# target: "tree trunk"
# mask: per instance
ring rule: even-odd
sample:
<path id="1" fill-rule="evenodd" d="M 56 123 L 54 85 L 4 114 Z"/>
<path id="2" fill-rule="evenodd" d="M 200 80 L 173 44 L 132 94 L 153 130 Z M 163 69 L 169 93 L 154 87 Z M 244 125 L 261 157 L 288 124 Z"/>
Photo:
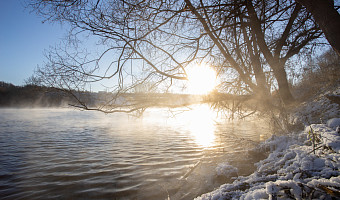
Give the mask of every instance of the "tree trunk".
<path id="1" fill-rule="evenodd" d="M 325 35 L 327 40 L 337 53 L 340 55 L 340 15 L 334 7 L 334 1 L 332 0 L 296 0 L 297 2 L 306 7 L 308 11 L 312 14 L 315 20 L 318 24 Z"/>
<path id="2" fill-rule="evenodd" d="M 287 105 L 293 102 L 294 100 L 294 99 L 289 88 L 289 84 L 287 80 L 287 75 L 285 70 L 283 66 L 282 67 L 280 66 L 274 70 L 274 74 L 278 84 L 279 90 L 279 94 L 284 104 Z"/>

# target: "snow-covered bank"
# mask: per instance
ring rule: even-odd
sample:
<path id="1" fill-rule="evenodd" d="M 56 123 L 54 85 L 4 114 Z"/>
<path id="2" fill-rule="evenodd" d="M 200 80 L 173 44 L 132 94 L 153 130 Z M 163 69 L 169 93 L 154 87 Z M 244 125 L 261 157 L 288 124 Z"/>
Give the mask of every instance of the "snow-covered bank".
<path id="1" fill-rule="evenodd" d="M 271 152 L 267 158 L 257 163 L 257 171 L 246 177 L 238 177 L 232 184 L 224 184 L 214 191 L 203 195 L 197 198 L 202 200 L 211 199 L 215 200 L 219 199 L 316 199 L 331 199 L 332 196 L 340 195 L 340 134 L 333 128 L 331 128 L 324 124 L 313 124 L 304 131 L 298 134 L 294 133 L 283 136 L 273 136 L 261 145 L 258 149 L 270 149 Z M 311 130 L 320 138 L 315 149 L 315 155 L 313 152 L 312 137 Z M 340 119 L 337 119 L 338 125 L 340 127 Z"/>
<path id="2" fill-rule="evenodd" d="M 302 123 L 305 125 L 324 123 L 328 120 L 332 118 L 336 118 L 340 116 L 340 108 L 339 104 L 332 102 L 329 98 L 329 96 L 340 96 L 340 82 L 338 86 L 334 86 L 330 88 L 323 88 L 315 95 L 299 105 L 293 112 L 293 120 L 295 120 L 295 123 Z"/>
<path id="3" fill-rule="evenodd" d="M 324 93 L 317 96 L 305 103 L 296 110 L 294 116 L 296 120 L 305 124 L 305 130 L 301 132 L 278 136 L 273 136 L 258 147 L 256 151 L 269 151 L 268 157 L 260 162 L 256 163 L 257 169 L 253 174 L 245 177 L 236 177 L 234 182 L 222 185 L 217 189 L 209 193 L 203 194 L 195 200 L 249 199 L 336 199 L 340 198 L 340 118 L 333 118 L 340 116 L 340 112 L 339 105 L 331 102 L 326 98 Z M 340 93 L 339 87 L 332 93 L 336 95 Z M 221 174 L 221 168 L 216 172 Z"/>

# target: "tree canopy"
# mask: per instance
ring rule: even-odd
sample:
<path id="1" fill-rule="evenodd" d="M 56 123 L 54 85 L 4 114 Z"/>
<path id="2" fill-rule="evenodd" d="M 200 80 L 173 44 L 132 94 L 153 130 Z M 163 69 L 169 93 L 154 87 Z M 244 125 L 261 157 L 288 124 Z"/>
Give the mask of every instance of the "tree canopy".
<path id="1" fill-rule="evenodd" d="M 152 87 L 161 87 L 166 91 L 177 80 L 186 80 L 188 76 L 187 72 L 188 66 L 199 63 L 207 63 L 215 69 L 221 81 L 218 88 L 219 92 L 239 94 L 252 94 L 264 98 L 270 98 L 271 91 L 277 90 L 284 103 L 288 104 L 294 100 L 290 91 L 286 68 L 287 61 L 306 48 L 310 48 L 319 43 L 322 33 L 312 16 L 305 7 L 292 0 L 164 0 L 160 1 L 128 0 L 33 0 L 28 4 L 47 21 L 55 21 L 69 24 L 71 28 L 69 45 L 73 45 L 74 49 L 70 50 L 69 46 L 54 49 L 47 53 L 48 62 L 45 67 L 38 69 L 45 83 L 69 90 L 80 90 L 85 88 L 87 84 L 107 79 L 116 81 L 115 93 L 130 91 L 139 85 L 147 83 Z M 88 52 L 77 49 L 80 37 L 85 33 L 90 37 L 96 37 L 103 48 L 97 57 L 89 56 Z M 100 61 L 109 56 L 110 62 L 104 64 Z"/>

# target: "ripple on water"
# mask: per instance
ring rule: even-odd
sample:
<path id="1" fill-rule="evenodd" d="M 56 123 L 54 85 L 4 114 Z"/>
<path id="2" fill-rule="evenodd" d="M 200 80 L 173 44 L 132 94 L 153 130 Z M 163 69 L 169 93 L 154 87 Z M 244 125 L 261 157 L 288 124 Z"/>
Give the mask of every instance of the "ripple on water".
<path id="1" fill-rule="evenodd" d="M 239 128 L 235 125 L 225 124 L 217 125 L 210 134 L 215 134 L 211 143 L 207 146 L 202 145 L 197 138 L 201 136 L 196 132 L 194 138 L 190 128 L 185 125 L 191 121 L 181 117 L 179 121 L 168 119 L 166 114 L 157 115 L 157 112 L 149 114 L 142 120 L 129 119 L 126 115 L 104 115 L 100 113 L 94 113 L 63 110 L 39 109 L 35 110 L 25 109 L 20 110 L 2 109 L 0 113 L 0 183 L 0 199 L 165 199 L 169 193 L 172 199 L 191 198 L 212 187 L 218 186 L 209 176 L 213 177 L 217 162 L 227 160 L 237 166 L 249 167 L 246 162 L 247 156 L 228 156 L 227 152 L 242 151 L 252 138 L 257 142 L 258 132 L 252 126 Z M 180 179 L 200 160 L 196 168 L 185 180 Z M 207 184 L 211 187 L 202 187 Z"/>

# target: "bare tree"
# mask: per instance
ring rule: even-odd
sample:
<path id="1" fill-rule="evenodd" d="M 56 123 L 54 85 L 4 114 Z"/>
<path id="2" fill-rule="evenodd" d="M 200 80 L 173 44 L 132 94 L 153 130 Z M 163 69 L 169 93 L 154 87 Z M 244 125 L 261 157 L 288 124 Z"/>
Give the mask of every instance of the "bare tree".
<path id="1" fill-rule="evenodd" d="M 57 0 L 53 1 L 39 0 L 32 0 L 29 5 L 48 21 L 57 21 L 70 24 L 72 28 L 72 38 L 86 33 L 99 39 L 101 44 L 105 47 L 99 56 L 93 57 L 86 52 L 78 49 L 60 48 L 49 52 L 47 56 L 48 60 L 46 67 L 40 69 L 40 74 L 45 77 L 45 82 L 68 91 L 82 91 L 89 84 L 107 79 L 117 81 L 113 96 L 115 100 L 120 95 L 132 90 L 138 85 L 151 82 L 154 87 L 161 87 L 166 90 L 177 80 L 187 80 L 186 70 L 189 65 L 196 62 L 206 62 L 213 66 L 223 81 L 219 91 L 233 91 L 238 94 L 252 94 L 265 99 L 270 98 L 270 92 L 277 86 L 278 91 L 284 103 L 288 104 L 294 100 L 289 88 L 285 67 L 286 62 L 304 48 L 315 44 L 322 34 L 309 13 L 303 7 L 291 0 L 226 0 L 222 1 L 210 0 L 185 0 L 181 1 L 173 0 L 158 1 L 118 0 Z M 103 107 L 99 110 L 117 111 L 117 104 L 112 104 L 108 107 Z M 111 57 L 111 62 L 104 67 L 101 63 L 104 57 Z M 81 108 L 89 109 L 83 102 Z M 74 44 L 78 44 L 75 38 Z"/>
<path id="2" fill-rule="evenodd" d="M 340 15 L 334 5 L 334 0 L 296 0 L 297 2 L 306 7 L 308 11 L 312 14 L 315 20 L 319 25 L 326 37 L 326 38 L 330 44 L 339 55 L 340 55 Z"/>

